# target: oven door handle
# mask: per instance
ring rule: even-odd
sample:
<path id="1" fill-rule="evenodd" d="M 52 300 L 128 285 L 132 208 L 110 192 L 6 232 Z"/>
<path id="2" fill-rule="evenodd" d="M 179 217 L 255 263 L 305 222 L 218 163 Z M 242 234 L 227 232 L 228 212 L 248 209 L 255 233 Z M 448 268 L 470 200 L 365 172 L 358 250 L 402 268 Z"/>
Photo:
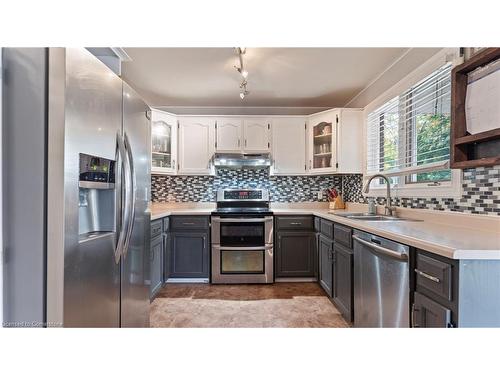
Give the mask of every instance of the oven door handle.
<path id="1" fill-rule="evenodd" d="M 212 222 L 218 222 L 227 223 L 238 222 L 251 223 L 266 222 L 271 221 L 274 219 L 272 217 L 258 218 L 222 218 L 212 217 Z"/>
<path id="2" fill-rule="evenodd" d="M 222 246 L 218 246 L 214 245 L 213 247 L 217 248 L 218 250 L 225 251 L 264 251 L 269 249 L 273 247 L 273 245 L 269 245 L 253 247 L 234 247 Z"/>

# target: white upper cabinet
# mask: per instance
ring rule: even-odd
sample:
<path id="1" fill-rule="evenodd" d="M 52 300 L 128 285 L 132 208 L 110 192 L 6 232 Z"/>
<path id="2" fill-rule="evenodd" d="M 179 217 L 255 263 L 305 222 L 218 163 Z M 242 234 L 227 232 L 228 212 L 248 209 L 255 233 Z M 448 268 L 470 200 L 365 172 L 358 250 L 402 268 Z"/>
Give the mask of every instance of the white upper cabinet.
<path id="1" fill-rule="evenodd" d="M 153 109 L 151 115 L 151 145 L 152 159 L 151 172 L 154 174 L 176 174 L 177 158 L 177 117 L 171 114 Z"/>
<path id="2" fill-rule="evenodd" d="M 311 173 L 320 174 L 333 173 L 337 171 L 337 123 L 340 112 L 339 110 L 332 110 L 309 116 L 309 169 Z"/>
<path id="3" fill-rule="evenodd" d="M 243 128 L 243 122 L 241 118 L 218 118 L 216 121 L 216 152 L 239 152 L 242 150 Z"/>
<path id="4" fill-rule="evenodd" d="M 207 175 L 213 173 L 212 162 L 212 157 L 215 150 L 215 118 L 191 117 L 179 117 L 179 174 L 196 175 Z"/>
<path id="5" fill-rule="evenodd" d="M 363 121 L 362 110 L 345 108 L 326 111 L 309 117 L 308 125 L 309 137 L 309 170 L 311 174 L 342 173 L 362 173 L 362 164 L 363 144 L 364 140 L 362 131 Z"/>
<path id="6" fill-rule="evenodd" d="M 269 119 L 263 118 L 245 118 L 243 121 L 243 135 L 244 139 L 243 148 L 245 152 L 249 152 L 253 153 L 258 152 L 270 152 L 270 131 L 271 123 Z"/>
<path id="7" fill-rule="evenodd" d="M 307 138 L 306 117 L 284 117 L 282 118 L 274 118 L 272 125 L 272 156 L 273 162 L 272 169 L 272 173 L 276 175 L 299 175 L 307 173 L 306 152 L 306 142 Z"/>
<path id="8" fill-rule="evenodd" d="M 363 157 L 363 149 L 365 140 L 363 136 L 363 111 L 360 109 L 347 109 L 341 109 L 337 128 L 338 136 L 338 155 L 337 153 L 338 164 L 337 173 L 362 173 Z"/>

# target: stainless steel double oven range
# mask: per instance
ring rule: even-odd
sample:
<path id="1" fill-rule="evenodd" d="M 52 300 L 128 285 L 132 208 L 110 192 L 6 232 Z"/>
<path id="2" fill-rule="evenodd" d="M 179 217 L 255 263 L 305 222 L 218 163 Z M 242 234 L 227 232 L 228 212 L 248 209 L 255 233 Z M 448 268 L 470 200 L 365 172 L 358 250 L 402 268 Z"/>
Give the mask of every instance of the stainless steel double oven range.
<path id="1" fill-rule="evenodd" d="M 273 283 L 273 215 L 269 208 L 269 192 L 264 189 L 222 189 L 217 191 L 217 209 L 212 214 L 211 238 L 212 246 L 212 283 Z"/>

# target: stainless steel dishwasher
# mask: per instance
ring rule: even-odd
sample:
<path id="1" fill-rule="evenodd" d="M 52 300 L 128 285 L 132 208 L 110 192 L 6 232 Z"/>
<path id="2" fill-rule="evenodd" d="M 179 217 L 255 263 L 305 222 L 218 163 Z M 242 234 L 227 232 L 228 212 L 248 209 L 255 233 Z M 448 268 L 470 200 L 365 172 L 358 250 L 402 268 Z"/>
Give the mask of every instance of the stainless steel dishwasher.
<path id="1" fill-rule="evenodd" d="M 354 327 L 409 327 L 409 251 L 409 247 L 362 231 L 354 230 L 353 234 L 354 246 Z"/>

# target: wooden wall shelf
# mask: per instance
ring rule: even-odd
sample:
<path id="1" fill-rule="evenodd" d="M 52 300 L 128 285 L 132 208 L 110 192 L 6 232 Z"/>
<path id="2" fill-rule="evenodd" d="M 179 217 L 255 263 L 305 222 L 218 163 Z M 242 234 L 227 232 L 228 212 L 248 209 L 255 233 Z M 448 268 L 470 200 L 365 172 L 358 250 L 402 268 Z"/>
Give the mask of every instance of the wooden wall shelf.
<path id="1" fill-rule="evenodd" d="M 460 169 L 484 166 L 491 166 L 500 164 L 500 127 L 495 129 L 472 135 L 467 132 L 465 107 L 468 79 L 468 74 L 478 68 L 488 64 L 500 58 L 500 48 L 487 48 L 472 57 L 464 63 L 455 67 L 452 71 L 451 116 L 451 158 L 450 162 L 451 168 Z"/>
<path id="2" fill-rule="evenodd" d="M 467 144 L 492 140 L 500 138 L 500 127 L 499 129 L 495 129 L 487 131 L 472 135 L 469 135 L 461 137 L 455 139 L 455 143 L 456 145 Z"/>

